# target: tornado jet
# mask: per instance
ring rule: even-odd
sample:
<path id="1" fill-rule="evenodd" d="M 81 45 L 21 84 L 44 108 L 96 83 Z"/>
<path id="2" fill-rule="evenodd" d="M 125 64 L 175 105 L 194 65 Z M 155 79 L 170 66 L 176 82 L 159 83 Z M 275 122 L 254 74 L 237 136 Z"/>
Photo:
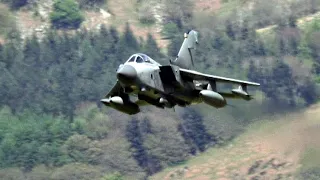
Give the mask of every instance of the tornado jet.
<path id="1" fill-rule="evenodd" d="M 194 64 L 194 52 L 198 44 L 198 31 L 192 30 L 184 34 L 184 40 L 178 53 L 175 59 L 170 61 L 169 65 L 161 65 L 146 54 L 140 53 L 133 54 L 124 64 L 120 64 L 117 70 L 117 81 L 111 90 L 100 101 L 105 105 L 127 114 L 131 115 L 139 113 L 142 106 L 151 105 L 161 108 L 173 108 L 177 106 L 185 107 L 194 104 L 198 104 L 203 102 L 215 108 L 224 108 L 227 104 L 227 99 L 232 98 L 242 99 L 248 101 L 254 98 L 247 91 L 247 86 L 260 86 L 260 84 L 253 82 L 206 74 L 193 70 Z M 219 83 L 224 83 L 231 84 L 229 91 L 219 91 Z"/>

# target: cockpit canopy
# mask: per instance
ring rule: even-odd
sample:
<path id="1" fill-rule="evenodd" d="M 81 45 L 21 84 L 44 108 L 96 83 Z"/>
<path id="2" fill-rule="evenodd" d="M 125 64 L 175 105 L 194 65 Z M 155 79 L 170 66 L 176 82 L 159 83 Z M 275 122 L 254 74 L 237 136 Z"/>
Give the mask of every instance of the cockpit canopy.
<path id="1" fill-rule="evenodd" d="M 160 65 L 158 63 L 145 54 L 139 53 L 135 54 L 133 54 L 128 60 L 127 62 L 131 62 L 142 63 L 148 63 Z"/>

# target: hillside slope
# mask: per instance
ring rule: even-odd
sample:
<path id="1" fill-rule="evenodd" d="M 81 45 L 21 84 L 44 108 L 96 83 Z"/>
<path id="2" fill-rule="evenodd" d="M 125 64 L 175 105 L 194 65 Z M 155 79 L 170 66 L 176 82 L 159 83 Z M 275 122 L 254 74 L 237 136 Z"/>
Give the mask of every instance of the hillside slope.
<path id="1" fill-rule="evenodd" d="M 82 10 L 86 20 L 82 23 L 81 28 L 85 28 L 91 30 L 99 29 L 103 23 L 109 26 L 115 26 L 118 30 L 122 31 L 126 23 L 130 23 L 132 29 L 135 35 L 145 40 L 148 33 L 152 34 L 156 40 L 160 48 L 166 48 L 169 42 L 162 37 L 160 33 L 165 24 L 161 21 L 165 17 L 164 11 L 164 1 L 152 0 L 148 3 L 156 20 L 154 23 L 148 24 L 144 24 L 139 21 L 139 9 L 141 5 L 141 2 L 136 0 L 129 1 L 121 0 L 108 0 L 106 4 L 93 10 Z M 24 7 L 19 10 L 14 10 L 12 12 L 16 18 L 16 25 L 22 33 L 22 37 L 31 36 L 34 32 L 39 35 L 43 35 L 46 29 L 50 29 L 50 24 L 49 15 L 52 10 L 53 0 L 36 0 L 36 6 Z M 243 11 L 249 11 L 254 4 L 253 1 L 248 1 L 234 0 L 230 1 L 214 0 L 196 0 L 194 3 L 193 14 L 203 16 L 214 16 L 225 17 L 236 10 Z M 319 13 L 315 13 L 306 15 L 297 20 L 299 25 L 303 24 L 315 18 L 319 18 Z M 260 27 L 256 32 L 264 32 L 275 27 L 276 25 L 272 24 L 264 27 Z M 0 43 L 4 41 L 4 38 L 0 27 Z M 0 2 L 0 9 L 5 5 Z M 0 21 L 1 19 L 1 13 L 0 15 Z"/>
<path id="2" fill-rule="evenodd" d="M 191 159 L 184 164 L 177 167 L 169 168 L 157 174 L 151 178 L 155 180 L 166 179 L 198 179 L 196 180 L 218 179 L 294 179 L 298 171 L 305 168 L 316 165 L 320 161 L 319 156 L 315 156 L 316 153 L 310 156 L 310 149 L 320 149 L 320 140 L 316 137 L 320 137 L 320 104 L 311 107 L 303 112 L 285 115 L 281 117 L 276 117 L 272 118 L 268 121 L 260 121 L 249 126 L 246 132 L 231 143 L 224 147 L 211 149 L 206 152 Z M 304 161 L 307 157 L 309 159 Z"/>

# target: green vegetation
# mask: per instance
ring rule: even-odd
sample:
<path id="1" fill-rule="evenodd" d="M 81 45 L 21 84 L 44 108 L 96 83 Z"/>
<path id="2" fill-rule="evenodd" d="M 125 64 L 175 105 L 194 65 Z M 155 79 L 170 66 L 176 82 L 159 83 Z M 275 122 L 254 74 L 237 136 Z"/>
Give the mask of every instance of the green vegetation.
<path id="1" fill-rule="evenodd" d="M 82 15 L 78 4 L 73 0 L 56 0 L 53 6 L 53 11 L 50 15 L 51 22 L 54 28 L 79 28 L 80 25 L 84 19 L 83 15 Z"/>
<path id="2" fill-rule="evenodd" d="M 187 24 L 192 17 L 192 14 L 194 5 L 192 1 L 188 0 L 165 0 L 164 3 L 164 7 L 165 23 L 170 22 L 174 23 L 178 25 L 178 27 L 182 28 L 183 25 Z"/>
<path id="3" fill-rule="evenodd" d="M 273 18 L 269 20 L 255 19 L 255 13 L 249 13 L 240 20 L 232 13 L 219 17 L 196 20 L 192 10 L 192 1 L 164 0 L 165 13 L 163 37 L 171 39 L 167 52 L 170 57 L 176 56 L 183 39 L 182 33 L 187 29 L 196 27 L 200 34 L 199 46 L 196 52 L 196 69 L 203 72 L 261 82 L 261 90 L 250 91 L 256 99 L 249 102 L 227 101 L 238 108 L 217 109 L 203 105 L 182 109 L 177 107 L 176 112 L 151 108 L 144 109 L 144 113 L 130 117 L 106 108 L 98 101 L 113 86 L 117 67 L 133 53 L 138 52 L 146 53 L 158 61 L 168 63 L 168 59 L 160 50 L 153 36 L 149 34 L 146 41 L 138 41 L 128 23 L 121 35 L 114 27 L 103 27 L 97 32 L 79 31 L 72 35 L 52 30 L 47 33 L 41 41 L 35 35 L 22 41 L 18 31 L 13 28 L 7 34 L 6 44 L 0 45 L 0 165 L 0 179 L 96 179 L 143 179 L 167 167 L 182 164 L 191 156 L 206 152 L 208 148 L 222 146 L 233 140 L 252 122 L 258 117 L 276 113 L 282 113 L 306 107 L 318 101 L 319 93 L 317 80 L 320 76 L 319 20 L 315 20 L 302 28 L 297 25 L 294 13 L 281 15 L 281 21 Z M 51 18 L 54 28 L 78 28 L 83 20 L 80 9 L 74 0 L 56 0 Z M 257 33 L 256 28 L 276 23 L 276 27 L 269 34 Z M 259 1 L 260 5 L 253 8 L 253 12 L 260 12 L 265 4 Z M 209 152 L 209 156 L 223 150 L 218 148 Z M 85 8 L 86 1 L 80 1 L 80 8 Z M 103 1 L 89 1 L 96 5 Z M 222 89 L 228 87 L 223 85 L 218 87 Z"/>
<path id="4" fill-rule="evenodd" d="M 15 22 L 14 18 L 12 14 L 9 10 L 9 9 L 4 6 L 0 4 L 0 35 L 6 35 L 6 31 L 7 32 L 15 28 L 16 25 Z"/>
<path id="5" fill-rule="evenodd" d="M 18 9 L 28 4 L 28 0 L 0 0 L 0 2 L 2 2 L 7 3 L 10 7 L 10 8 L 14 9 Z"/>
<path id="6" fill-rule="evenodd" d="M 146 24 L 151 24 L 155 23 L 156 19 L 155 18 L 154 9 L 153 9 L 151 4 L 153 3 L 154 4 L 153 7 L 156 4 L 153 2 L 148 1 L 144 1 L 137 5 L 139 6 L 138 9 L 138 18 L 141 23 Z"/>
<path id="7" fill-rule="evenodd" d="M 299 172 L 299 176 L 297 176 L 301 179 L 308 179 L 313 180 L 318 179 L 320 178 L 320 174 L 319 172 L 320 168 L 319 153 L 320 153 L 319 148 L 317 144 L 315 144 L 308 147 L 307 148 L 303 155 L 302 159 L 301 160 L 302 167 Z"/>
<path id="8" fill-rule="evenodd" d="M 78 2 L 81 9 L 91 9 L 99 7 L 101 5 L 102 5 L 106 3 L 106 0 L 77 0 L 77 2 Z"/>
<path id="9" fill-rule="evenodd" d="M 123 180 L 123 178 L 121 174 L 119 173 L 115 173 L 113 174 L 104 176 L 101 180 Z"/>
<path id="10" fill-rule="evenodd" d="M 312 180 L 316 180 L 320 179 L 320 168 L 318 167 L 314 167 L 316 168 L 310 168 L 305 170 L 301 172 L 300 171 L 300 176 L 298 177 L 302 180 L 305 179 Z"/>
<path id="11" fill-rule="evenodd" d="M 320 134 L 317 128 L 320 124 L 319 119 L 315 118 L 319 113 L 319 104 L 309 109 L 293 113 L 283 115 L 279 115 L 271 117 L 260 117 L 267 118 L 263 121 L 258 121 L 250 124 L 242 134 L 227 143 L 226 145 L 215 148 L 211 148 L 204 152 L 196 156 L 192 157 L 182 164 L 167 168 L 151 177 L 152 180 L 161 180 L 169 177 L 172 179 L 216 179 L 275 179 L 317 179 L 319 176 L 319 141 L 316 137 Z M 313 147 L 312 149 L 303 149 Z"/>
<path id="12" fill-rule="evenodd" d="M 165 38 L 171 39 L 172 38 L 177 34 L 179 33 L 179 29 L 177 25 L 175 23 L 169 22 L 171 23 L 168 23 L 164 25 L 162 30 L 161 35 Z"/>

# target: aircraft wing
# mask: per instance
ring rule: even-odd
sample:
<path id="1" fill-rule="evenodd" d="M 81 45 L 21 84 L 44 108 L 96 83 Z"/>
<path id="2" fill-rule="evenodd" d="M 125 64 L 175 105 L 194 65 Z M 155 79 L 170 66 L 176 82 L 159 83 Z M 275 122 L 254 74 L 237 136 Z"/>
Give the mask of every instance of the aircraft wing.
<path id="1" fill-rule="evenodd" d="M 243 85 L 254 86 L 260 86 L 260 84 L 258 83 L 246 81 L 235 79 L 218 76 L 201 73 L 193 70 L 189 70 L 180 68 L 180 73 L 182 77 L 185 77 L 194 80 L 198 80 L 211 81 L 227 83 Z"/>
<path id="2" fill-rule="evenodd" d="M 115 85 L 113 87 L 105 96 L 105 98 L 107 98 L 115 96 L 120 96 L 122 93 L 122 88 L 119 82 L 117 81 Z"/>

